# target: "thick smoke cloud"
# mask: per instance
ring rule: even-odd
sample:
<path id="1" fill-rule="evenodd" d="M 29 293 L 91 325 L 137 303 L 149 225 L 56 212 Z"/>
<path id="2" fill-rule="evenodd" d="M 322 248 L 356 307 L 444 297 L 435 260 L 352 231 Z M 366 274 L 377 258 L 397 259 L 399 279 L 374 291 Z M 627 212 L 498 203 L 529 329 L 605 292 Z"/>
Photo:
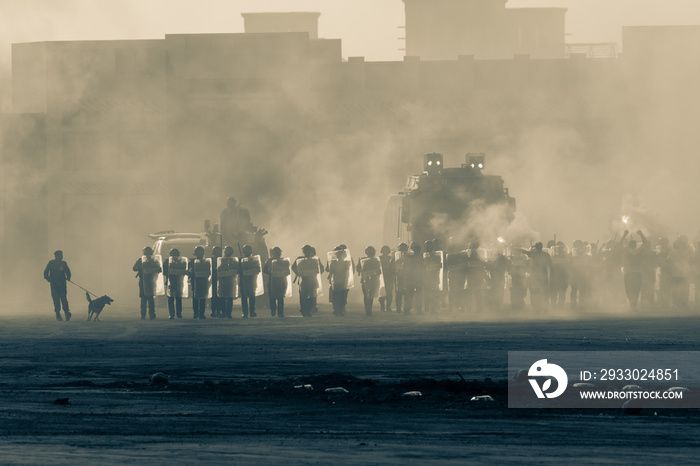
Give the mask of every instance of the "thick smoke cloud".
<path id="1" fill-rule="evenodd" d="M 366 245 L 381 246 L 384 211 L 388 198 L 403 188 L 406 176 L 421 172 L 423 153 L 442 152 L 449 167 L 462 164 L 465 152 L 485 152 L 488 158 L 485 173 L 501 175 L 519 205 L 514 222 L 504 226 L 499 209 L 486 207 L 451 226 L 463 244 L 475 236 L 486 243 L 500 236 L 527 247 L 531 241 L 545 241 L 555 236 L 570 245 L 575 239 L 602 243 L 625 230 L 641 230 L 651 239 L 682 234 L 693 237 L 699 226 L 692 209 L 700 200 L 697 184 L 699 133 L 695 127 L 700 115 L 700 97 L 696 89 L 700 70 L 697 60 L 681 57 L 662 58 L 666 51 L 658 50 L 641 59 L 623 57 L 604 67 L 585 60 L 569 74 L 568 94 L 528 88 L 496 99 L 480 98 L 478 106 L 450 101 L 461 89 L 443 89 L 444 100 L 427 103 L 414 99 L 383 105 L 350 105 L 334 108 L 339 95 L 321 93 L 309 75 L 301 75 L 288 82 L 279 101 L 257 100 L 254 108 L 239 107 L 240 113 L 225 115 L 227 126 L 220 129 L 221 140 L 206 142 L 206 132 L 193 148 L 193 154 L 206 154 L 213 163 L 200 170 L 213 173 L 229 164 L 229 157 L 247 157 L 245 176 L 236 184 L 221 183 L 194 196 L 172 216 L 163 214 L 164 195 L 137 192 L 111 199 L 98 211 L 76 212 L 67 231 L 85 234 L 77 237 L 90 243 L 47 244 L 45 253 L 61 246 L 84 286 L 99 292 L 136 296 L 136 282 L 124 279 L 142 247 L 150 242 L 146 234 L 166 227 L 198 232 L 205 217 L 216 223 L 227 196 L 234 195 L 252 210 L 254 223 L 269 230 L 268 246 L 281 246 L 285 255 L 295 257 L 303 244 L 313 244 L 321 255 L 341 242 L 348 245 L 357 260 Z M 123 129 L 148 131 L 163 122 L 164 114 L 144 108 L 119 107 L 120 83 L 101 80 L 86 70 L 74 70 L 71 98 L 77 100 L 114 95 L 114 106 L 101 112 L 99 124 L 105 128 L 120 120 Z M 5 215 L 23 210 L 22 191 L 41 191 L 45 175 L 26 164 L 4 162 Z M 166 170 L 147 153 L 141 170 L 130 172 L 129 183 L 138 186 L 162 183 Z M 118 135 L 100 145 L 98 165 L 106 170 L 120 170 L 118 155 L 124 151 L 124 140 Z M 91 255 L 99 248 L 114 264 L 115 275 L 91 274 Z M 78 108 L 75 115 L 76 129 L 94 116 L 88 108 Z M 33 128 L 14 129 L 12 137 L 31 136 Z M 225 131 L 247 124 L 235 137 Z M 155 206 L 149 215 L 140 207 L 145 202 Z M 3 110 L 7 107 L 7 85 L 4 86 Z M 36 217 L 32 214 L 22 218 L 30 225 Z M 211 113 L 212 125 L 222 115 Z M 93 242 L 98 232 L 105 243 Z M 124 19 L 135 13 L 121 11 Z"/>

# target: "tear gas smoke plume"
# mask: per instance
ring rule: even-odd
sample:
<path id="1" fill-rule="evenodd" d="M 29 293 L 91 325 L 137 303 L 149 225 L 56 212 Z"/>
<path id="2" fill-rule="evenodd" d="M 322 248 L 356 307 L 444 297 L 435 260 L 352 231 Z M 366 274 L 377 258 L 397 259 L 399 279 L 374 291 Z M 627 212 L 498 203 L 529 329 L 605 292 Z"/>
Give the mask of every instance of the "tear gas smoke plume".
<path id="1" fill-rule="evenodd" d="M 280 246 L 286 256 L 296 257 L 305 243 L 315 246 L 320 256 L 340 243 L 348 244 L 356 260 L 367 245 L 381 247 L 384 212 L 389 196 L 403 189 L 406 176 L 421 172 L 423 153 L 443 152 L 447 166 L 458 166 L 467 151 L 487 154 L 486 174 L 500 175 L 518 204 L 514 221 L 505 224 L 500 207 L 478 206 L 466 218 L 450 221 L 435 215 L 433 225 L 453 231 L 454 240 L 464 244 L 473 237 L 490 244 L 501 237 L 510 244 L 557 238 L 569 245 L 576 239 L 602 244 L 625 229 L 642 231 L 651 238 L 698 231 L 698 221 L 692 214 L 700 199 L 697 188 L 700 106 L 700 63 L 693 59 L 661 59 L 664 51 L 650 51 L 647 57 L 553 62 L 550 72 L 518 80 L 518 85 L 489 80 L 490 64 L 476 60 L 475 69 L 486 75 L 471 88 L 456 79 L 441 89 L 414 95 L 389 88 L 357 97 L 329 88 L 327 64 L 293 67 L 272 93 L 246 94 L 247 99 L 196 100 L 166 105 L 164 51 L 152 57 L 145 82 L 109 79 L 89 68 L 113 65 L 113 60 L 98 52 L 79 62 L 88 68 L 69 69 L 70 87 L 56 89 L 56 94 L 79 103 L 94 100 L 109 103 L 98 110 L 80 104 L 71 118 L 58 117 L 63 133 L 77 133 L 89 126 L 100 133 L 100 139 L 72 143 L 69 137 L 51 147 L 75 149 L 92 168 L 62 199 L 42 198 L 29 204 L 44 206 L 46 222 L 61 219 L 55 245 L 39 235 L 25 234 L 22 248 L 40 242 L 45 264 L 51 250 L 62 248 L 78 282 L 95 291 L 136 298 L 137 285 L 130 271 L 143 246 L 153 242 L 145 235 L 164 228 L 198 232 L 207 217 L 215 224 L 228 196 L 234 196 L 250 209 L 255 224 L 268 230 L 267 247 Z M 11 165 L 4 162 L 5 219 L 12 212 L 18 220 L 14 235 L 41 216 L 41 207 L 25 214 L 17 195 L 24 190 L 41 191 L 42 175 L 28 164 Z M 403 63 L 366 63 L 362 65 L 368 77 L 403 78 L 413 72 Z M 62 184 L 60 161 L 52 151 L 47 162 L 48 187 Z M 142 106 L 122 105 L 138 91 L 152 99 Z M 95 256 L 113 264 L 108 272 L 95 272 Z M 174 152 L 186 160 L 172 169 L 166 166 Z M 175 205 L 168 205 L 172 193 L 182 193 Z M 106 174 L 118 176 L 122 182 L 116 187 Z M 287 65 L 299 57 L 286 57 Z"/>

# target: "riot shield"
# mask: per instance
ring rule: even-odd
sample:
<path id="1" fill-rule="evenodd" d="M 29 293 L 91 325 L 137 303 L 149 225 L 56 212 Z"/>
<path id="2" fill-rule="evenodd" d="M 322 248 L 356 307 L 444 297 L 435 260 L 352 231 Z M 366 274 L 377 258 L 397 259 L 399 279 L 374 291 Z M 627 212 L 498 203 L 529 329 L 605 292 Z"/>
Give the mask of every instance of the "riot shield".
<path id="1" fill-rule="evenodd" d="M 381 268 L 381 263 L 378 258 L 373 257 L 371 258 L 364 258 L 360 260 L 360 264 L 363 289 L 366 297 L 378 298 L 386 295 Z"/>
<path id="2" fill-rule="evenodd" d="M 588 245 L 582 246 L 572 247 L 571 252 L 571 256 L 573 257 L 592 256 L 592 247 L 590 244 L 586 244 Z"/>
<path id="3" fill-rule="evenodd" d="M 439 291 L 443 291 L 444 271 L 444 251 L 435 251 L 431 253 L 424 253 L 423 255 L 425 267 L 426 279 L 434 278 L 435 282 L 437 282 L 437 287 Z"/>
<path id="4" fill-rule="evenodd" d="M 248 257 L 244 257 L 240 259 L 241 279 L 240 287 L 251 286 L 253 289 L 254 296 L 260 296 L 264 294 L 264 287 L 262 273 L 261 260 L 259 255 L 255 255 Z"/>
<path id="5" fill-rule="evenodd" d="M 190 280 L 192 287 L 192 298 L 197 299 L 212 298 L 211 273 L 212 262 L 210 258 L 206 259 L 194 259 L 192 262 L 192 270 Z"/>
<path id="6" fill-rule="evenodd" d="M 176 256 L 170 256 L 168 263 L 168 282 L 167 297 L 175 297 L 188 298 L 188 287 L 187 272 L 188 260 L 186 257 Z"/>
<path id="7" fill-rule="evenodd" d="M 335 250 L 327 253 L 329 278 L 332 289 L 343 290 L 354 288 L 354 278 L 352 257 L 348 249 L 342 250 Z"/>
<path id="8" fill-rule="evenodd" d="M 239 296 L 239 261 L 237 257 L 219 257 L 217 260 L 217 274 L 218 284 L 217 293 L 220 298 L 230 298 L 237 299 Z"/>
<path id="9" fill-rule="evenodd" d="M 315 256 L 311 257 L 303 257 L 299 258 L 295 261 L 296 269 L 296 273 L 298 277 L 301 277 L 300 286 L 301 291 L 303 281 L 304 282 L 308 279 L 315 279 L 316 283 L 316 296 L 318 297 L 323 296 L 323 287 L 322 278 L 319 267 L 320 267 L 320 260 Z"/>
<path id="10" fill-rule="evenodd" d="M 283 294 L 287 298 L 292 297 L 292 282 L 290 264 L 291 262 L 289 258 L 282 258 L 278 259 L 272 259 L 271 264 L 270 277 L 271 275 L 270 293 L 272 297 L 274 291 L 278 290 L 272 290 L 276 285 L 276 279 L 285 278 L 286 287 Z"/>
<path id="11" fill-rule="evenodd" d="M 165 294 L 164 281 L 162 273 L 162 259 L 160 255 L 147 256 L 143 255 L 141 259 L 141 271 L 143 282 L 143 290 L 144 296 L 161 296 Z"/>

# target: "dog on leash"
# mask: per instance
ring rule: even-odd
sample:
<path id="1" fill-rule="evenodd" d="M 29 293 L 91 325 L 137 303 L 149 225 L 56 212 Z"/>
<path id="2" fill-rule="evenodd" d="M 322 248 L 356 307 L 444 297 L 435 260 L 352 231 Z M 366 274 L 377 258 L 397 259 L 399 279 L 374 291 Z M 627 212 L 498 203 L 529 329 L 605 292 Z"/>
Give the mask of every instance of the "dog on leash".
<path id="1" fill-rule="evenodd" d="M 88 308 L 88 316 L 87 320 L 90 321 L 94 317 L 95 321 L 99 320 L 99 316 L 106 304 L 107 305 L 111 305 L 113 299 L 106 295 L 92 300 L 89 293 L 86 291 L 86 297 L 89 303 Z"/>

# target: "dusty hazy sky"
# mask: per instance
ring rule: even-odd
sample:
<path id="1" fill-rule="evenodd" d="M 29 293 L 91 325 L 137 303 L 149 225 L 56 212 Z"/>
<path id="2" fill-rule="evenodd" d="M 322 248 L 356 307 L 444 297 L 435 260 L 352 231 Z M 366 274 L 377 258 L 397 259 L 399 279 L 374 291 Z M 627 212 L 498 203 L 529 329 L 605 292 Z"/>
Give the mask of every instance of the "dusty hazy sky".
<path id="1" fill-rule="evenodd" d="M 343 42 L 343 56 L 364 56 L 368 61 L 401 60 L 403 43 L 399 38 L 404 36 L 404 6 L 402 0 L 0 0 L 0 67 L 9 65 L 10 43 L 61 40 L 99 40 L 143 38 L 161 38 L 168 33 L 204 33 L 243 32 L 242 12 L 282 11 L 320 11 L 319 36 L 326 38 L 340 38 Z M 700 0 L 510 0 L 507 7 L 564 7 L 568 9 L 567 22 L 568 42 L 620 42 L 622 25 L 700 24 Z"/>

